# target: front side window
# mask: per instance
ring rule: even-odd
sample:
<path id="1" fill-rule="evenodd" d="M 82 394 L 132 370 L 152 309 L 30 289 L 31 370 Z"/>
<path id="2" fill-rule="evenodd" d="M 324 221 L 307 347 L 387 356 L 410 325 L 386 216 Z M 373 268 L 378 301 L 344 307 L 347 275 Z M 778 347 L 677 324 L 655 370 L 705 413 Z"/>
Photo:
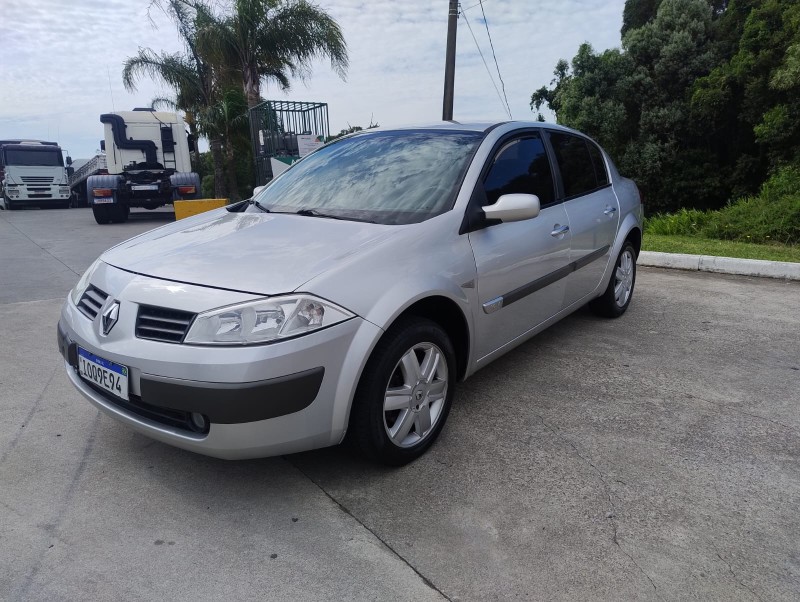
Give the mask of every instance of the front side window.
<path id="1" fill-rule="evenodd" d="M 598 188 L 598 184 L 593 163 L 586 142 L 582 137 L 566 134 L 550 132 L 550 137 L 562 177 L 565 197 L 572 197 L 588 193 Z"/>
<path id="2" fill-rule="evenodd" d="M 549 162 L 542 140 L 538 135 L 532 135 L 527 137 L 513 140 L 500 149 L 484 181 L 484 188 L 490 205 L 495 204 L 501 195 L 516 193 L 531 194 L 538 196 L 542 207 L 554 201 L 553 179 Z"/>
<path id="3" fill-rule="evenodd" d="M 475 150 L 484 136 L 483 132 L 427 130 L 407 130 L 361 134 L 331 143 L 308 156 L 274 180 L 254 198 L 259 204 L 275 212 L 294 212 L 308 210 L 347 219 L 367 220 L 383 224 L 407 224 L 420 222 L 450 210 L 463 174 Z"/>

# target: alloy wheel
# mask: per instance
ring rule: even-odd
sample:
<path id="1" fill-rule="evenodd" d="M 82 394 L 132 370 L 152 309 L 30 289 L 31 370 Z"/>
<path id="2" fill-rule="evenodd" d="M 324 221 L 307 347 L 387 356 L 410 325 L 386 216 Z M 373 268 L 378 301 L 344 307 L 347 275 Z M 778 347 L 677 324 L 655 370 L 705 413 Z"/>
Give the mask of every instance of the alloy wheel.
<path id="1" fill-rule="evenodd" d="M 436 344 L 423 342 L 415 345 L 404 354 L 395 366 L 386 388 L 383 408 L 384 426 L 389 437 L 393 444 L 403 449 L 417 445 L 432 433 L 442 414 L 447 394 L 448 376 L 447 362 L 444 353 Z"/>
<path id="2" fill-rule="evenodd" d="M 624 307 L 629 300 L 633 286 L 634 279 L 635 261 L 631 249 L 626 249 L 620 256 L 618 263 L 615 270 L 615 277 L 614 294 L 616 303 L 618 307 Z"/>

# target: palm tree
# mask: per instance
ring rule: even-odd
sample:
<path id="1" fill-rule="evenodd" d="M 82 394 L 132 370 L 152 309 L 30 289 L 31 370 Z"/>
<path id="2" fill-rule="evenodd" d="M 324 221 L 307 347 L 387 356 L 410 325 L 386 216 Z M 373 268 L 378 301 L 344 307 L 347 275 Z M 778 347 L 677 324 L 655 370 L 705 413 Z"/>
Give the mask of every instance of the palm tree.
<path id="1" fill-rule="evenodd" d="M 219 98 L 217 102 L 203 111 L 199 116 L 200 129 L 204 134 L 213 133 L 221 136 L 223 144 L 224 163 L 227 180 L 228 197 L 233 203 L 241 199 L 238 191 L 237 168 L 234 150 L 237 146 L 241 147 L 249 143 L 248 119 L 246 102 L 242 90 L 235 86 L 230 86 L 219 94 Z"/>
<path id="2" fill-rule="evenodd" d="M 224 64 L 234 65 L 241 75 L 243 91 L 250 109 L 261 102 L 261 80 L 273 80 L 283 89 L 289 89 L 289 76 L 308 77 L 314 59 L 328 57 L 332 68 L 344 80 L 349 61 L 346 44 L 338 23 L 322 9 L 304 0 L 233 0 L 231 15 L 216 18 L 198 33 L 208 46 L 216 49 L 216 54 Z"/>
<path id="3" fill-rule="evenodd" d="M 126 60 L 122 72 L 124 86 L 130 91 L 135 91 L 139 78 L 146 76 L 165 84 L 175 92 L 174 107 L 186 114 L 191 127 L 197 127 L 208 138 L 214 166 L 215 195 L 219 198 L 227 198 L 227 193 L 223 167 L 222 134 L 219 129 L 204 126 L 195 119 L 206 113 L 217 101 L 218 90 L 216 85 L 218 66 L 213 65 L 200 51 L 197 44 L 197 31 L 212 20 L 207 6 L 198 2 L 190 5 L 182 0 L 168 0 L 166 4 L 154 3 L 173 18 L 187 51 L 180 53 L 158 53 L 148 48 L 140 48 L 137 55 Z"/>

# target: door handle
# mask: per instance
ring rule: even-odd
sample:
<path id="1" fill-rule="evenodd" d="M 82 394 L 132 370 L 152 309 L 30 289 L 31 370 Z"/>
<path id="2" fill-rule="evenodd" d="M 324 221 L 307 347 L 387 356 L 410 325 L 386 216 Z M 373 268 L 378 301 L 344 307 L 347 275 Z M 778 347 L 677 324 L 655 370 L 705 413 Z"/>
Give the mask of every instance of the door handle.
<path id="1" fill-rule="evenodd" d="M 569 227 L 568 225 L 560 226 L 560 228 L 557 224 L 551 232 L 551 236 L 556 237 L 560 236 L 568 232 L 569 231 Z"/>
<path id="2" fill-rule="evenodd" d="M 617 210 L 617 207 L 607 206 L 604 211 L 604 214 L 609 216 L 614 214 Z"/>

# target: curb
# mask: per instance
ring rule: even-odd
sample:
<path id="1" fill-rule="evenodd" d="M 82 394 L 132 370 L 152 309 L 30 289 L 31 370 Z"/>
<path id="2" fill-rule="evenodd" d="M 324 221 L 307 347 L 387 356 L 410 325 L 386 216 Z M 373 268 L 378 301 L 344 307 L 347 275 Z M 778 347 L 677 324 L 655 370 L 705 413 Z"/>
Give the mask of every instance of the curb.
<path id="1" fill-rule="evenodd" d="M 749 276 L 775 278 L 800 281 L 800 263 L 785 262 L 698 255 L 680 254 L 646 251 L 641 251 L 637 260 L 637 265 L 644 266 L 688 270 Z"/>

